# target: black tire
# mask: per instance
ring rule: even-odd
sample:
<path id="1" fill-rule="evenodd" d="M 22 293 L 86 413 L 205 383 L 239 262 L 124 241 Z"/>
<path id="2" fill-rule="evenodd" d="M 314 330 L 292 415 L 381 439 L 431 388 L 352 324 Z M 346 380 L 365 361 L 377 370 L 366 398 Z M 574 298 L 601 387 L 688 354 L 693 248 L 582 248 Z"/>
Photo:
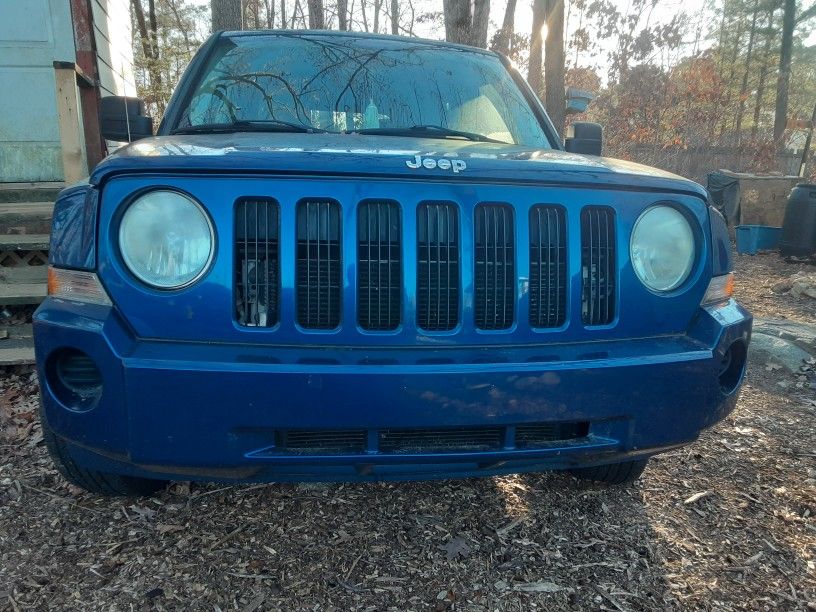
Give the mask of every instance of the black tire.
<path id="1" fill-rule="evenodd" d="M 61 475 L 72 484 L 93 493 L 108 496 L 119 496 L 142 497 L 151 495 L 166 487 L 167 481 L 121 475 L 85 469 L 77 465 L 70 456 L 66 444 L 58 438 L 48 425 L 41 406 L 40 416 L 43 438 L 50 456 Z"/>
<path id="2" fill-rule="evenodd" d="M 578 479 L 595 481 L 610 485 L 620 485 L 632 483 L 640 477 L 648 463 L 648 459 L 640 459 L 590 467 L 576 468 L 569 470 Z"/>

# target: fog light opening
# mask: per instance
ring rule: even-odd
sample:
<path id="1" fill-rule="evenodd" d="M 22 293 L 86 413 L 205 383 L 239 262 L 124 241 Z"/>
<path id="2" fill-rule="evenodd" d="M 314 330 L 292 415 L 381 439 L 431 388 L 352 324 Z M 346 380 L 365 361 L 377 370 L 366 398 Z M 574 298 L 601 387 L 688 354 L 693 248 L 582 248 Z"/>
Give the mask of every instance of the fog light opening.
<path id="1" fill-rule="evenodd" d="M 744 341 L 738 340 L 731 344 L 721 357 L 718 377 L 722 393 L 726 395 L 732 394 L 739 386 L 743 378 L 747 360 L 747 349 Z"/>
<path id="2" fill-rule="evenodd" d="M 47 370 L 50 387 L 59 401 L 71 410 L 84 411 L 93 408 L 101 395 L 103 386 L 102 374 L 95 362 L 88 354 L 76 349 L 66 348 L 55 352 L 50 358 Z"/>

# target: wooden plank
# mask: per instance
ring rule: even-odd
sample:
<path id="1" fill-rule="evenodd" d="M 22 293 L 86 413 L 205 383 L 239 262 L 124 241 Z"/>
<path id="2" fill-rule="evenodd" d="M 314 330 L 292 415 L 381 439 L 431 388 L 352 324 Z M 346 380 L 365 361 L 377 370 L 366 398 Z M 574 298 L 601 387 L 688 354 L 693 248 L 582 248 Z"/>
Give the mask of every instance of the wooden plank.
<path id="1" fill-rule="evenodd" d="M 37 304 L 44 300 L 47 294 L 47 287 L 45 283 L 32 283 L 28 284 L 16 283 L 0 283 L 0 305 L 8 305 Z"/>
<path id="2" fill-rule="evenodd" d="M 12 250 L 21 251 L 25 251 L 48 250 L 50 245 L 50 236 L 47 234 L 8 234 L 6 235 L 0 235 L 0 251 L 8 251 Z"/>
<path id="3" fill-rule="evenodd" d="M 8 344 L 3 344 L 6 342 L 12 342 L 0 340 L 0 366 L 27 365 L 35 363 L 34 339 L 32 338 L 24 341 Z"/>
<path id="4" fill-rule="evenodd" d="M 65 182 L 70 183 L 78 181 L 88 174 L 84 148 L 81 119 L 79 115 L 79 104 L 75 70 L 64 68 L 54 68 L 55 78 L 58 116 L 61 140 L 63 166 Z"/>
<path id="5" fill-rule="evenodd" d="M 33 324 L 24 324 L 20 324 L 0 325 L 0 340 L 5 339 L 32 338 L 33 336 Z"/>
<path id="6" fill-rule="evenodd" d="M 0 366 L 18 365 L 25 364 L 34 363 L 34 351 L 33 328 L 32 324 L 15 324 L 13 325 L 0 326 Z"/>
<path id="7" fill-rule="evenodd" d="M 47 202 L 32 202 L 28 203 L 0 203 L 0 234 L 46 234 L 50 233 L 53 210 L 53 203 Z"/>
<path id="8" fill-rule="evenodd" d="M 66 186 L 61 182 L 54 182 L 52 183 L 0 183 L 0 206 L 5 203 L 52 202 L 56 199 L 57 194 Z"/>
<path id="9" fill-rule="evenodd" d="M 21 266 L 0 266 L 0 282 L 7 285 L 12 284 L 21 284 L 26 285 L 42 283 L 44 286 L 47 282 L 47 270 L 48 266 L 44 265 L 36 266 L 25 265 Z"/>

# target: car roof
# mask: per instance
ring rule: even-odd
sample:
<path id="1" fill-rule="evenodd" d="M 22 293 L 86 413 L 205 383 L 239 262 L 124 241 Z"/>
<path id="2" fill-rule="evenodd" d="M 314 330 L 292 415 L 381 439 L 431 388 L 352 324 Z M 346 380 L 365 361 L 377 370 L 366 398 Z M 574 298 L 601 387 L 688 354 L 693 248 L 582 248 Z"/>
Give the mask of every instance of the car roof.
<path id="1" fill-rule="evenodd" d="M 293 36 L 306 38 L 317 37 L 355 38 L 427 45 L 463 50 L 498 57 L 502 57 L 499 53 L 489 50 L 462 44 L 424 38 L 375 33 L 352 31 L 296 29 L 270 29 L 266 30 L 253 30 L 221 31 L 214 34 L 220 36 L 231 38 L 250 36 Z"/>

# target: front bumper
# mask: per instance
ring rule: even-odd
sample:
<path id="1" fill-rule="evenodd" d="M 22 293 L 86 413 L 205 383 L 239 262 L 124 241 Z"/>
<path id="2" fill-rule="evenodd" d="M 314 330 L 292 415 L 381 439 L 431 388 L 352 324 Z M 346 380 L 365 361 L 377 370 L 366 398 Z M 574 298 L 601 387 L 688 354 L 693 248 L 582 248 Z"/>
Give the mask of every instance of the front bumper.
<path id="1" fill-rule="evenodd" d="M 735 302 L 700 310 L 686 335 L 603 342 L 484 348 L 372 348 L 280 347 L 155 341 L 135 338 L 115 309 L 47 299 L 34 316 L 35 339 L 45 418 L 55 433 L 66 441 L 73 460 L 90 469 L 160 478 L 247 481 L 407 479 L 491 474 L 593 465 L 649 455 L 693 441 L 703 429 L 719 421 L 733 409 L 738 389 L 724 394 L 719 377 L 723 353 L 736 342 L 748 347 L 752 317 Z M 54 381 L 53 357 L 67 347 L 89 354 L 101 371 L 104 384 L 100 397 L 79 409 L 65 400 Z M 493 447 L 406 448 L 387 452 L 381 446 L 383 432 L 463 429 L 499 431 L 500 443 Z M 364 431 L 362 447 L 356 450 L 296 452 L 281 447 L 282 431 Z M 525 446 L 516 439 L 516 429 L 529 424 L 580 423 L 588 429 L 578 437 Z"/>

